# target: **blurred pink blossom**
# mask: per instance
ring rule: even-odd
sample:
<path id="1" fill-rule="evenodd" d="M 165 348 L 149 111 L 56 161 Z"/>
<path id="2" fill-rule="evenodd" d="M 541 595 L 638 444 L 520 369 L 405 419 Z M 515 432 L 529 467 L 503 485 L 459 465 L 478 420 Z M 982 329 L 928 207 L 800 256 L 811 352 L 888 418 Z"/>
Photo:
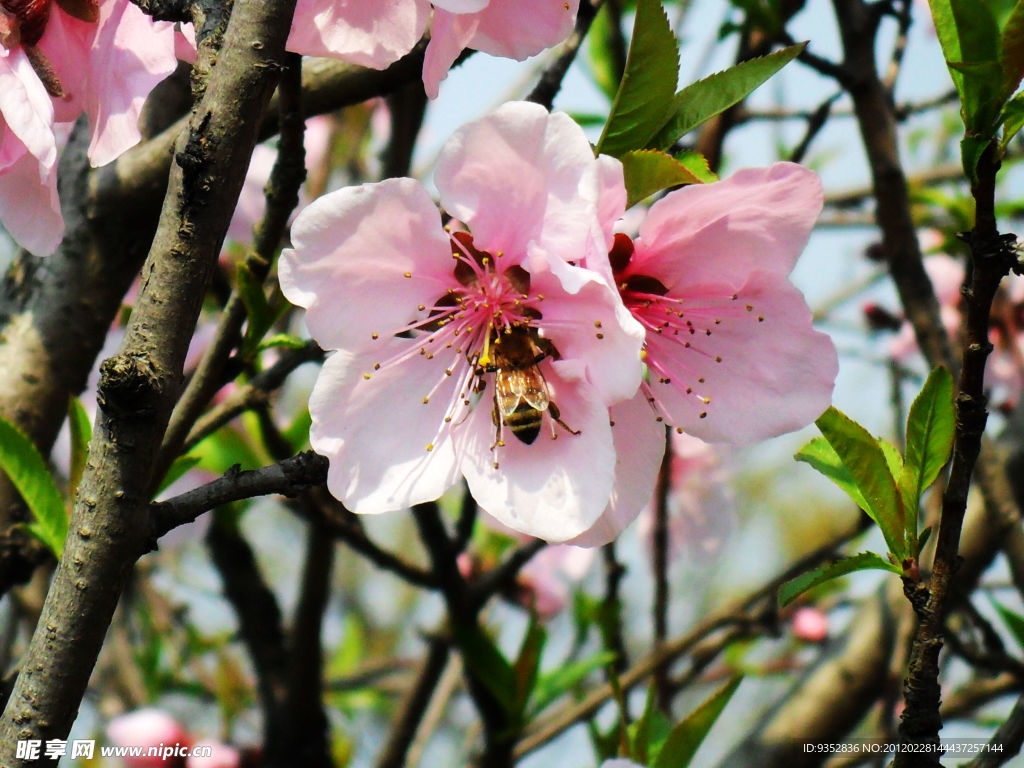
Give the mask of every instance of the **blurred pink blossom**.
<path id="1" fill-rule="evenodd" d="M 809 643 L 822 643 L 828 636 L 829 623 L 827 615 L 819 609 L 811 606 L 802 606 L 794 614 L 791 621 L 791 629 L 794 636 Z"/>
<path id="2" fill-rule="evenodd" d="M 996 295 L 992 306 L 989 339 L 993 346 L 986 368 L 986 384 L 988 397 L 994 407 L 1004 410 L 1012 410 L 1018 404 L 1024 381 L 1024 279 L 1012 275 L 1004 281 Z M 961 262 L 942 252 L 924 257 L 924 267 L 932 283 L 939 306 L 942 323 L 953 344 L 957 343 L 961 324 L 961 289 L 965 276 Z M 908 321 L 903 320 L 896 335 L 889 344 L 889 357 L 905 365 L 919 352 L 913 328 Z M 884 311 L 869 307 L 864 310 L 870 322 L 873 313 Z"/>
<path id="3" fill-rule="evenodd" d="M 532 558 L 520 571 L 517 583 L 519 600 L 527 607 L 531 608 L 542 618 L 551 618 L 565 607 L 570 597 L 572 585 L 579 583 L 592 565 L 597 551 L 591 548 L 587 549 L 565 544 L 548 546 Z"/>
<path id="4" fill-rule="evenodd" d="M 234 214 L 228 228 L 227 239 L 246 246 L 252 242 L 254 228 L 263 216 L 266 205 L 265 187 L 268 182 L 277 157 L 277 150 L 266 143 L 255 146 Z M 326 115 L 307 119 L 304 137 L 305 151 L 305 167 L 309 172 L 324 162 L 328 151 L 331 131 L 331 118 Z M 304 192 L 300 192 L 300 207 L 308 203 Z"/>

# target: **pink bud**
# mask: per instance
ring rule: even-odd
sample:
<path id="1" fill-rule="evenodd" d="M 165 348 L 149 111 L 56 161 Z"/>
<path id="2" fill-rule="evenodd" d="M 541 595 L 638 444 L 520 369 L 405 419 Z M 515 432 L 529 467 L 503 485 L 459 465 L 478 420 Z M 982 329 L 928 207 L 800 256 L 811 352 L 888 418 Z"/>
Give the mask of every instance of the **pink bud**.
<path id="1" fill-rule="evenodd" d="M 814 607 L 802 607 L 796 611 L 792 619 L 792 632 L 795 637 L 810 643 L 820 643 L 828 637 L 828 618 L 826 614 Z"/>

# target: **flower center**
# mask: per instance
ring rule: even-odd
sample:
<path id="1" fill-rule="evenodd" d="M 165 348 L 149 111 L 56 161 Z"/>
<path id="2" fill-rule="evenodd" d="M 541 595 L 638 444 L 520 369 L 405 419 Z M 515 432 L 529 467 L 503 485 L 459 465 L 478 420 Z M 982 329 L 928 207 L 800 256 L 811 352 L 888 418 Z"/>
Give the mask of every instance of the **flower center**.
<path id="1" fill-rule="evenodd" d="M 52 0 L 0 0 L 0 44 L 9 49 L 19 44 L 28 47 L 33 47 L 38 43 L 42 36 L 49 17 Z"/>

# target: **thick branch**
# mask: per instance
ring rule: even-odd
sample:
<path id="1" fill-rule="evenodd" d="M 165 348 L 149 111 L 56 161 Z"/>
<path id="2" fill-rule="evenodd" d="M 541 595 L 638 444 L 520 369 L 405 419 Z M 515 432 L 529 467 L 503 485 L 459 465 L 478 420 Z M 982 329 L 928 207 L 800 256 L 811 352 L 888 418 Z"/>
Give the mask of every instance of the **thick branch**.
<path id="1" fill-rule="evenodd" d="M 18 739 L 66 740 L 129 569 L 146 548 L 148 492 L 152 465 L 180 382 L 183 359 L 257 138 L 256 128 L 270 98 L 294 7 L 294 0 L 236 1 L 219 50 L 220 34 L 209 34 L 200 44 L 198 72 L 211 72 L 200 102 L 176 146 L 175 161 L 157 235 L 144 270 L 143 289 L 119 354 L 104 363 L 99 394 L 100 410 L 62 558 L 0 726 L 0 766 L 23 766 L 35 763 L 14 757 Z"/>

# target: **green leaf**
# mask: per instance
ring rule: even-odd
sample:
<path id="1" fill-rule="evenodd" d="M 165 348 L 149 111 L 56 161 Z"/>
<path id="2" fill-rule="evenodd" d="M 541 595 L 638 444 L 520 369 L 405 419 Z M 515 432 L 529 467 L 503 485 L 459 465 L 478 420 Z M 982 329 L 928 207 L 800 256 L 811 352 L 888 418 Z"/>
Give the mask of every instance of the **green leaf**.
<path id="1" fill-rule="evenodd" d="M 676 155 L 676 160 L 686 167 L 689 171 L 703 183 L 709 183 L 718 181 L 718 176 L 711 170 L 707 160 L 701 153 L 694 151 L 685 151 Z"/>
<path id="2" fill-rule="evenodd" d="M 779 589 L 778 598 L 780 607 L 785 607 L 801 594 L 811 588 L 828 581 L 857 571 L 873 569 L 884 570 L 902 575 L 902 569 L 877 553 L 863 552 L 814 569 L 783 584 Z"/>
<path id="3" fill-rule="evenodd" d="M 929 5 L 932 13 L 933 21 L 943 54 L 946 63 L 962 61 L 960 41 L 952 6 L 951 0 L 929 0 Z M 954 69 L 950 69 L 951 77 L 960 97 L 961 104 L 964 100 L 963 85 L 963 76 Z"/>
<path id="4" fill-rule="evenodd" d="M 258 344 L 258 349 L 260 351 L 271 348 L 301 349 L 306 346 L 306 342 L 300 338 L 287 333 L 281 333 L 270 336 Z"/>
<path id="5" fill-rule="evenodd" d="M 539 713 L 561 696 L 579 684 L 590 674 L 614 662 L 616 655 L 613 651 L 603 651 L 584 660 L 562 665 L 553 670 L 538 677 L 530 702 L 529 712 L 531 716 Z"/>
<path id="6" fill-rule="evenodd" d="M 68 519 L 64 501 L 43 458 L 30 439 L 9 422 L 0 418 L 0 467 L 7 475 L 24 500 L 34 518 L 27 529 L 47 546 L 59 559 L 68 530 Z"/>
<path id="7" fill-rule="evenodd" d="M 1003 127 L 999 150 L 1004 151 L 1009 143 L 1020 131 L 1024 124 L 1024 94 L 1020 94 L 1011 99 L 1004 107 L 1000 119 Z"/>
<path id="8" fill-rule="evenodd" d="M 659 0 L 639 0 L 626 67 L 607 122 L 597 145 L 596 152 L 618 157 L 629 151 L 646 147 L 649 141 L 662 127 L 668 117 L 678 77 L 679 58 L 677 42 L 664 10 Z"/>
<path id="9" fill-rule="evenodd" d="M 505 713 L 514 720 L 519 718 L 521 713 L 516 698 L 517 682 L 515 670 L 494 643 L 476 623 L 453 622 L 453 631 L 464 662 L 475 678 L 482 684 L 501 706 Z"/>
<path id="10" fill-rule="evenodd" d="M 673 729 L 659 754 L 655 768 L 688 768 L 700 745 L 740 684 L 742 678 L 737 677 L 725 685 Z"/>
<path id="11" fill-rule="evenodd" d="M 612 19 L 609 5 L 603 4 L 594 19 L 586 39 L 586 62 L 595 83 L 610 100 L 614 100 L 622 73 L 620 69 L 621 61 L 616 65 L 616 57 L 612 55 L 612 41 L 621 34 Z"/>
<path id="12" fill-rule="evenodd" d="M 527 704 L 536 686 L 542 653 L 547 636 L 545 629 L 534 617 L 530 623 L 525 634 L 519 653 L 513 666 L 515 677 L 515 688 L 516 714 L 520 715 L 525 712 Z"/>
<path id="13" fill-rule="evenodd" d="M 711 75 L 688 86 L 674 95 L 668 120 L 647 146 L 662 149 L 668 149 L 680 138 L 709 119 L 741 101 L 802 52 L 807 44 L 802 42 L 764 56 L 745 61 L 727 70 Z"/>
<path id="14" fill-rule="evenodd" d="M 92 425 L 87 413 L 80 400 L 72 396 L 69 400 L 68 414 L 71 448 L 69 478 L 69 499 L 74 499 L 83 473 L 88 453 L 88 448 L 92 433 Z"/>
<path id="15" fill-rule="evenodd" d="M 948 459 L 953 442 L 955 426 L 955 411 L 953 401 L 953 379 L 948 370 L 940 366 L 932 370 L 919 394 L 915 399 L 909 411 L 906 432 L 906 455 L 903 471 L 899 476 L 899 484 L 905 508 L 908 540 L 916 540 L 916 519 L 921 496 L 936 478 Z"/>
<path id="16" fill-rule="evenodd" d="M 800 449 L 794 456 L 795 460 L 807 463 L 830 480 L 847 494 L 859 508 L 868 513 L 868 504 L 858 488 L 854 479 L 828 441 L 823 437 L 818 437 L 813 439 Z"/>
<path id="17" fill-rule="evenodd" d="M 1024 617 L 1010 610 L 998 602 L 990 596 L 990 600 L 1002 619 L 1009 629 L 1020 647 L 1024 649 Z"/>
<path id="18" fill-rule="evenodd" d="M 998 117 L 1005 101 L 1002 92 L 1002 67 L 995 58 L 982 61 L 972 62 L 951 63 L 948 65 L 963 74 L 964 93 L 961 109 L 964 122 L 969 134 L 990 139 L 996 131 Z"/>
<path id="19" fill-rule="evenodd" d="M 622 162 L 627 192 L 627 208 L 655 193 L 669 187 L 685 184 L 701 183 L 701 179 L 696 176 L 683 164 L 667 153 L 656 150 L 635 150 L 625 154 L 620 158 Z"/>
<path id="20" fill-rule="evenodd" d="M 1024 0 L 1018 0 L 1014 4 L 1005 23 L 1001 24 L 1000 41 L 1000 61 L 1003 72 L 1003 98 L 1007 99 L 1014 93 L 1024 77 Z"/>
<path id="21" fill-rule="evenodd" d="M 890 550 L 901 561 L 909 555 L 905 532 L 904 513 L 902 499 L 882 449 L 875 438 L 860 425 L 835 408 L 830 406 L 815 422 L 840 458 L 867 504 L 865 511 L 879 526 Z"/>
<path id="22" fill-rule="evenodd" d="M 978 136 L 965 136 L 960 142 L 962 165 L 965 175 L 973 181 L 976 180 L 976 170 L 981 156 L 991 141 L 988 137 Z"/>

